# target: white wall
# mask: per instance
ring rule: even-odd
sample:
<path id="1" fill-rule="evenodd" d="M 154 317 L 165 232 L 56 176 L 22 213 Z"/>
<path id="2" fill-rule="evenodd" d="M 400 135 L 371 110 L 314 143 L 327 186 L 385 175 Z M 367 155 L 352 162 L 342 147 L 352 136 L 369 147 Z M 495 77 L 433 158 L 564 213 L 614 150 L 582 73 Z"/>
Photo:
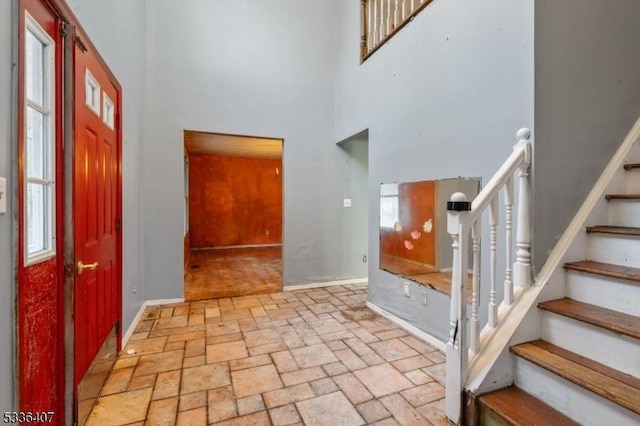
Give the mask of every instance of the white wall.
<path id="1" fill-rule="evenodd" d="M 14 367 L 13 362 L 14 346 L 13 342 L 14 328 L 14 297 L 15 277 L 13 273 L 14 261 L 14 237 L 13 204 L 15 199 L 14 194 L 4 194 L 8 200 L 7 213 L 0 213 L 0 369 L 3 373 L 0 382 L 0 412 L 14 410 Z M 14 184 L 11 175 L 13 171 L 13 154 L 12 150 L 13 130 L 12 108 L 15 103 L 12 94 L 12 68 L 13 18 L 12 7 L 13 1 L 1 1 L 0 6 L 0 177 L 7 177 L 7 187 L 11 188 Z"/>
<path id="2" fill-rule="evenodd" d="M 189 0 L 183 1 L 156 0 L 149 2 L 147 116 L 146 140 L 141 156 L 145 232 L 144 237 L 145 256 L 144 261 L 145 299 L 182 297 L 182 167 L 183 129 L 284 138 L 284 284 L 293 284 L 354 278 L 354 272 L 342 264 L 342 214 L 341 153 L 333 134 L 334 112 L 333 75 L 335 4 L 334 0 L 274 0 L 267 2 L 255 0 Z"/>
<path id="3" fill-rule="evenodd" d="M 142 231 L 141 210 L 141 194 L 139 170 L 140 154 L 140 146 L 145 137 L 144 126 L 146 51 L 146 0 L 115 0 L 107 2 L 99 0 L 66 0 L 102 56 L 122 86 L 123 98 L 123 222 L 123 330 L 126 331 L 142 304 L 143 298 L 140 290 L 143 282 L 142 265 L 143 254 L 141 240 Z M 137 294 L 132 293 L 135 285 Z"/>
<path id="4" fill-rule="evenodd" d="M 535 116 L 536 140 L 534 162 L 534 198 L 535 202 L 534 229 L 547 231 L 535 233 L 535 259 L 538 266 L 542 264 L 608 162 L 640 114 L 640 26 L 638 22 L 640 3 L 636 0 L 567 0 L 563 1 L 537 0 L 535 11 L 536 30 L 535 45 L 535 69 L 536 77 Z"/>
<path id="5" fill-rule="evenodd" d="M 490 178 L 511 152 L 517 129 L 533 126 L 533 1 L 489 0 L 436 0 L 364 63 L 359 65 L 359 1 L 344 1 L 339 3 L 336 45 L 336 140 L 364 129 L 369 129 L 369 296 L 371 301 L 412 324 L 444 340 L 448 332 L 449 298 L 439 293 L 430 294 L 427 308 L 421 305 L 421 293 L 415 285 L 410 300 L 403 295 L 402 280 L 379 269 L 378 194 L 380 183 L 439 179 L 458 176 Z"/>

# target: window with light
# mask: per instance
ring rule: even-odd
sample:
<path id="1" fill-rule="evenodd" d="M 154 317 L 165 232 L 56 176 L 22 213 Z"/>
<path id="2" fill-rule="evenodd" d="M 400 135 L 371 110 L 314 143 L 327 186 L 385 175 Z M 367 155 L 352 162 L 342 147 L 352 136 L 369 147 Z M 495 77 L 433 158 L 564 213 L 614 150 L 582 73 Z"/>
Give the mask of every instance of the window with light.
<path id="1" fill-rule="evenodd" d="M 54 138 L 54 42 L 42 28 L 27 14 L 26 22 L 24 50 L 25 65 L 24 69 L 25 117 L 24 123 L 25 147 L 25 167 L 24 171 L 25 181 L 25 238 L 26 264 L 32 264 L 52 257 L 55 253 L 53 225 L 54 221 L 54 163 L 55 159 Z"/>

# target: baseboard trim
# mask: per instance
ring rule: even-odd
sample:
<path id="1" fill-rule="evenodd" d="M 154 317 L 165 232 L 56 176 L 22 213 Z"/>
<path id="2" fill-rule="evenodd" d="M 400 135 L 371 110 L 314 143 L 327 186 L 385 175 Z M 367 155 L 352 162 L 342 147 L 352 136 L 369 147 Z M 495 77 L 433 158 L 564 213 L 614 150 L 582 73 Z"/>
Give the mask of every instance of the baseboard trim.
<path id="1" fill-rule="evenodd" d="M 192 251 L 211 250 L 237 249 L 250 248 L 261 248 L 278 247 L 282 247 L 282 244 L 254 244 L 252 245 L 237 245 L 225 246 L 205 247 L 191 248 Z"/>
<path id="2" fill-rule="evenodd" d="M 446 352 L 446 343 L 441 341 L 425 332 L 394 315 L 369 301 L 367 301 L 366 306 L 375 312 L 395 323 L 405 330 L 443 352 Z"/>
<path id="3" fill-rule="evenodd" d="M 335 281 L 321 282 L 305 284 L 288 286 L 283 286 L 283 291 L 289 291 L 309 289 L 343 285 L 364 283 L 368 282 L 368 278 L 356 278 L 358 279 L 337 280 Z"/>
<path id="4" fill-rule="evenodd" d="M 122 339 L 122 350 L 127 345 L 136 327 L 141 319 L 143 314 L 145 310 L 148 306 L 154 306 L 167 304 L 180 303 L 184 303 L 184 298 L 176 298 L 174 299 L 162 299 L 150 300 L 143 302 L 138 312 L 134 318 L 131 324 L 124 335 Z"/>

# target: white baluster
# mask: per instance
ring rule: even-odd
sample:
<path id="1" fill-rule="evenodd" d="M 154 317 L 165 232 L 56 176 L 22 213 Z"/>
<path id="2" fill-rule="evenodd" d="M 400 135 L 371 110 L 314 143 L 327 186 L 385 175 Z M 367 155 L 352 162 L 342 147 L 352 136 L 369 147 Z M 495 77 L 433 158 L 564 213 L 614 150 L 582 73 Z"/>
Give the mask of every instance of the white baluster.
<path id="1" fill-rule="evenodd" d="M 518 286 L 527 288 L 531 283 L 531 255 L 530 251 L 531 243 L 530 216 L 529 181 L 528 179 L 531 153 L 529 141 L 530 133 L 530 129 L 520 129 L 517 133 L 518 141 L 516 148 L 525 147 L 525 160 L 519 168 L 518 176 L 519 180 L 518 213 L 516 236 L 516 244 L 517 248 L 516 257 L 516 261 L 514 265 L 514 283 Z"/>
<path id="2" fill-rule="evenodd" d="M 395 0 L 394 16 L 393 25 L 393 29 L 397 28 L 400 22 L 400 18 L 399 14 L 400 14 L 399 4 L 399 0 Z"/>
<path id="3" fill-rule="evenodd" d="M 378 31 L 378 35 L 380 36 L 379 42 L 383 42 L 381 41 L 387 36 L 384 32 L 384 0 L 380 0 L 380 20 L 379 24 L 380 28 Z"/>
<path id="4" fill-rule="evenodd" d="M 402 0 L 402 20 L 404 21 L 408 16 L 407 8 L 407 4 L 408 0 Z"/>
<path id="5" fill-rule="evenodd" d="M 447 231 L 452 237 L 453 241 L 452 245 L 453 251 L 452 280 L 450 314 L 450 333 L 447 345 L 446 370 L 446 416 L 457 425 L 461 415 L 463 386 L 466 379 L 467 369 L 468 351 L 466 341 L 466 284 L 468 256 L 468 236 L 469 230 L 468 219 L 470 207 L 470 202 L 466 201 L 466 196 L 461 193 L 455 193 L 448 204 L 447 225 Z"/>
<path id="6" fill-rule="evenodd" d="M 415 0 L 411 0 L 411 12 L 412 14 L 415 10 Z"/>
<path id="7" fill-rule="evenodd" d="M 475 354 L 478 353 L 480 336 L 479 308 L 480 302 L 479 274 L 480 272 L 480 235 L 481 237 L 480 221 L 476 220 L 472 226 L 472 251 L 473 255 L 472 274 L 472 312 L 470 326 L 470 346 L 471 352 Z M 467 274 L 464 274 L 463 279 L 467 279 Z"/>
<path id="8" fill-rule="evenodd" d="M 367 52 L 371 52 L 371 49 L 373 49 L 373 9 L 372 0 L 367 0 Z"/>
<path id="9" fill-rule="evenodd" d="M 373 47 L 377 46 L 378 42 L 379 42 L 378 23 L 378 0 L 373 0 L 373 23 L 372 27 L 373 31 Z"/>
<path id="10" fill-rule="evenodd" d="M 512 262 L 512 217 L 513 195 L 514 187 L 512 178 L 510 178 L 505 185 L 505 209 L 506 211 L 505 216 L 506 242 L 506 265 L 504 287 L 504 304 L 510 306 L 513 302 L 513 295 Z"/>
<path id="11" fill-rule="evenodd" d="M 387 9 L 386 19 L 385 32 L 385 37 L 389 35 L 391 32 L 392 25 L 391 22 L 391 0 L 387 0 L 387 5 L 386 3 Z"/>
<path id="12" fill-rule="evenodd" d="M 368 36 L 367 21 L 368 17 L 367 8 L 367 0 L 361 0 L 361 59 L 368 51 Z"/>
<path id="13" fill-rule="evenodd" d="M 488 316 L 488 326 L 495 328 L 497 324 L 497 313 L 496 290 L 497 260 L 496 252 L 497 246 L 497 235 L 498 213 L 498 198 L 496 195 L 491 202 L 489 208 L 490 240 L 490 296 Z"/>

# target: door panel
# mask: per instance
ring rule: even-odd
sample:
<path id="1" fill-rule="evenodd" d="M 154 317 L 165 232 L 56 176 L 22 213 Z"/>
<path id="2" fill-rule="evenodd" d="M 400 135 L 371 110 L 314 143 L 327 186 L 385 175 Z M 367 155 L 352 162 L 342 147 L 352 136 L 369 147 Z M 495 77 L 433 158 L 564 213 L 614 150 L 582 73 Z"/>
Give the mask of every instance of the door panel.
<path id="1" fill-rule="evenodd" d="M 23 412 L 55 412 L 52 424 L 64 424 L 64 351 L 62 254 L 63 250 L 63 160 L 62 137 L 62 39 L 60 29 L 61 25 L 56 13 L 42 0 L 19 0 L 19 12 L 18 143 L 18 251 L 17 329 L 18 343 L 19 410 Z M 54 238 L 52 247 L 55 251 L 49 259 L 29 262 L 26 256 L 27 212 L 26 175 L 27 171 L 28 123 L 26 112 L 28 100 L 25 88 L 27 84 L 26 71 L 26 52 L 25 48 L 27 13 L 33 21 L 52 40 L 52 72 L 48 81 L 51 97 L 46 109 L 50 110 L 51 134 L 55 161 L 52 165 L 52 200 L 55 204 L 54 219 L 51 223 L 51 234 Z"/>
<path id="2" fill-rule="evenodd" d="M 74 53 L 74 70 L 75 76 L 74 123 L 75 135 L 74 142 L 74 206 L 75 234 L 74 239 L 76 272 L 75 279 L 75 388 L 78 386 L 105 340 L 120 318 L 120 290 L 119 239 L 117 225 L 119 206 L 119 151 L 117 123 L 110 116 L 106 106 L 105 95 L 111 100 L 119 100 L 119 91 L 94 53 L 77 43 Z M 116 117 L 119 111 L 111 111 L 112 117 Z M 91 78 L 91 84 L 86 83 Z"/>

